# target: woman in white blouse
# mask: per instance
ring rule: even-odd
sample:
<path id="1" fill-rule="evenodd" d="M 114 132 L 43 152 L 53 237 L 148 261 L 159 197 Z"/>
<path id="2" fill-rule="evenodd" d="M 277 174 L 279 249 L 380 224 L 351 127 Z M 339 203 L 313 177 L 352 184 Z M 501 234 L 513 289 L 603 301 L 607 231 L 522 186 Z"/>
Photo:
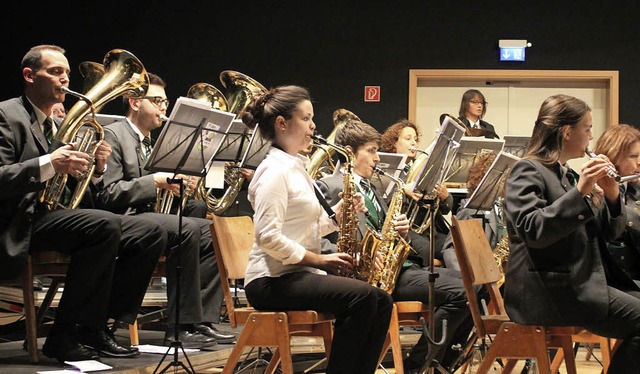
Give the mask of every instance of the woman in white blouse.
<path id="1" fill-rule="evenodd" d="M 362 281 L 335 275 L 340 268 L 352 269 L 352 257 L 345 253 L 321 254 L 321 237 L 339 229 L 323 209 L 314 191 L 314 182 L 306 171 L 308 157 L 298 154 L 310 146 L 315 128 L 311 99 L 307 89 L 297 86 L 280 86 L 252 101 L 242 119 L 249 126 L 259 125 L 261 134 L 266 139 L 272 141 L 272 148 L 258 167 L 249 186 L 249 198 L 254 210 L 255 239 L 245 277 L 245 290 L 249 303 L 257 309 L 315 310 L 336 315 L 334 337 L 327 369 L 327 373 L 373 373 L 388 329 L 393 300 L 389 294 Z M 362 197 L 353 199 L 359 211 L 365 210 Z M 333 208 L 339 218 L 342 203 L 338 203 Z"/>

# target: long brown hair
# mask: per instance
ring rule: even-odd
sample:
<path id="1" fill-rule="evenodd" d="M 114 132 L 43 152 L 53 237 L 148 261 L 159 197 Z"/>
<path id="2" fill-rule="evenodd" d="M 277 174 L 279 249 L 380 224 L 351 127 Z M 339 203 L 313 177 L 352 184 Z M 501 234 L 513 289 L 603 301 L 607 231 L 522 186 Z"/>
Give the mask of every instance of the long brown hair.
<path id="1" fill-rule="evenodd" d="M 523 158 L 537 160 L 544 164 L 549 165 L 559 161 L 563 145 L 562 141 L 563 137 L 562 130 L 563 126 L 568 125 L 574 128 L 587 113 L 591 111 L 590 107 L 583 101 L 577 98 L 568 95 L 560 94 L 549 96 L 542 104 L 531 136 L 527 154 Z"/>
<path id="2" fill-rule="evenodd" d="M 632 146 L 635 142 L 640 141 L 640 131 L 634 127 L 626 124 L 620 124 L 609 127 L 600 137 L 597 142 L 594 150 L 596 154 L 603 154 L 607 156 L 614 165 L 618 168 L 621 161 L 628 156 Z"/>

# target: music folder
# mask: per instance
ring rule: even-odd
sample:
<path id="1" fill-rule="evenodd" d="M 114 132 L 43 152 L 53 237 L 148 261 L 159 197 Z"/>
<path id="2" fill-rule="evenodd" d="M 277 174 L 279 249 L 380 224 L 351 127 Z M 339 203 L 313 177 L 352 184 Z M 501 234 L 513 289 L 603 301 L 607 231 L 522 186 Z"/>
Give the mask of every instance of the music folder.
<path id="1" fill-rule="evenodd" d="M 500 152 L 485 174 L 471 196 L 467 201 L 464 208 L 470 208 L 480 210 L 490 210 L 496 200 L 501 194 L 505 187 L 505 181 L 508 174 L 513 166 L 520 158 L 504 151 Z"/>
<path id="2" fill-rule="evenodd" d="M 469 170 L 477 155 L 487 152 L 492 152 L 497 155 L 502 150 L 506 140 L 496 139 L 492 139 L 477 137 L 461 137 L 460 146 L 456 154 L 448 174 L 445 179 L 447 183 L 453 184 L 453 183 L 466 186 Z"/>
<path id="3" fill-rule="evenodd" d="M 184 97 L 179 97 L 144 167 L 147 170 L 155 172 L 168 172 L 205 177 L 206 167 L 218 149 L 234 118 L 235 114 L 212 108 L 210 104 L 206 102 Z"/>
<path id="4" fill-rule="evenodd" d="M 407 155 L 403 154 L 393 153 L 377 152 L 380 159 L 376 166 L 395 178 L 399 178 L 406 162 Z M 375 187 L 377 191 L 381 193 L 383 198 L 386 199 L 393 190 L 395 183 L 393 180 L 385 175 L 374 174 L 371 182 Z"/>
<path id="5" fill-rule="evenodd" d="M 524 157 L 528 149 L 529 142 L 530 140 L 530 136 L 522 135 L 504 135 L 503 138 L 505 142 L 503 150 L 509 153 L 519 157 Z"/>

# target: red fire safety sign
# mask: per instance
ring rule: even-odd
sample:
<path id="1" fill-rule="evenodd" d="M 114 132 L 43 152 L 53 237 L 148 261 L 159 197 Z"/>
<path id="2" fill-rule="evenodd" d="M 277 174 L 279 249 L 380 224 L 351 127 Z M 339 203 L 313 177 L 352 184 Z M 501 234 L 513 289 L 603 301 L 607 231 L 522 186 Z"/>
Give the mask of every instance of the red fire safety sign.
<path id="1" fill-rule="evenodd" d="M 380 86 L 365 86 L 364 93 L 364 101 L 367 102 L 380 102 Z"/>

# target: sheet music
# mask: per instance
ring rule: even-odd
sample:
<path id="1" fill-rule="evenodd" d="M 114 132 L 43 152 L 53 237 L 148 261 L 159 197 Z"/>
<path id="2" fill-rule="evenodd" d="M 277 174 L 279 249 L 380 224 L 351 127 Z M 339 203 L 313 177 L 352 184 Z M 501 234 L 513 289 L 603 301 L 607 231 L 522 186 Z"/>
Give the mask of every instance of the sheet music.
<path id="1" fill-rule="evenodd" d="M 185 97 L 179 97 L 171 114 L 160 135 L 146 164 L 145 169 L 155 171 L 174 172 L 179 168 L 181 174 L 204 176 L 206 172 L 205 168 L 221 145 L 224 136 L 228 131 L 234 118 L 235 114 L 211 108 L 209 103 Z M 200 134 L 196 133 L 201 125 Z"/>
<path id="2" fill-rule="evenodd" d="M 400 178 L 400 175 L 406 163 L 407 155 L 403 154 L 393 153 L 377 152 L 380 160 L 377 164 L 377 167 L 383 170 L 387 173 L 396 178 Z M 393 190 L 395 184 L 393 180 L 386 176 L 375 173 L 370 182 L 375 186 L 376 190 L 382 193 L 382 196 L 385 200 Z"/>
<path id="3" fill-rule="evenodd" d="M 483 177 L 471 196 L 467 201 L 464 208 L 469 208 L 481 210 L 490 210 L 498 197 L 500 192 L 504 187 L 505 180 L 512 167 L 520 158 L 506 152 L 501 151 L 496 158 Z"/>
<path id="4" fill-rule="evenodd" d="M 484 152 L 493 152 L 497 155 L 503 148 L 505 141 L 501 139 L 490 139 L 478 137 L 462 137 L 460 143 L 460 147 L 451 166 L 448 174 L 445 179 L 449 183 L 457 183 L 461 185 L 466 185 L 468 176 L 469 169 L 473 163 L 476 156 Z"/>

